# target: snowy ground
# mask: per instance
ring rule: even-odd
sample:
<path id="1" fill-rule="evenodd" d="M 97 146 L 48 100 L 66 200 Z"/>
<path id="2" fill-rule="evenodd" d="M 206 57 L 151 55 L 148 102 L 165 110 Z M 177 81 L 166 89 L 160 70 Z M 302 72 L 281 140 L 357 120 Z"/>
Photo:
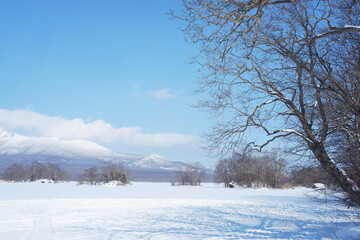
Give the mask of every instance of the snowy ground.
<path id="1" fill-rule="evenodd" d="M 359 225 L 354 225 L 347 216 L 355 217 L 350 210 L 332 203 L 327 204 L 316 202 L 303 194 L 310 194 L 311 190 L 302 188 L 293 190 L 243 189 L 227 189 L 215 184 L 205 184 L 201 187 L 174 187 L 167 183 L 134 183 L 130 186 L 122 187 L 96 186 L 78 186 L 74 183 L 54 184 L 20 183 L 0 183 L 0 239 L 14 240 L 23 239 L 62 239 L 183 239 L 322 239 L 335 238 L 333 232 L 340 239 L 358 239 L 360 232 Z"/>

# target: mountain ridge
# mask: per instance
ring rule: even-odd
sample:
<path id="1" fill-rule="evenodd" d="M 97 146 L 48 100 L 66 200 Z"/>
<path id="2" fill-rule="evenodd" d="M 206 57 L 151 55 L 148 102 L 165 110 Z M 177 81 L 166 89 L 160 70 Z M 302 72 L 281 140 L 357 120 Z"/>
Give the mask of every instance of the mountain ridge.
<path id="1" fill-rule="evenodd" d="M 121 163 L 128 169 L 146 174 L 146 172 L 175 172 L 177 168 L 184 166 L 189 166 L 185 163 L 171 161 L 157 154 L 150 154 L 144 155 L 120 153 L 111 150 L 99 144 L 90 141 L 82 140 L 60 140 L 55 138 L 39 137 L 30 137 L 6 131 L 0 127 L 0 168 L 4 169 L 13 163 L 21 163 L 30 164 L 35 161 L 39 161 L 45 163 L 52 163 L 57 164 L 62 167 L 73 175 L 79 174 L 85 169 L 94 165 L 117 163 Z"/>

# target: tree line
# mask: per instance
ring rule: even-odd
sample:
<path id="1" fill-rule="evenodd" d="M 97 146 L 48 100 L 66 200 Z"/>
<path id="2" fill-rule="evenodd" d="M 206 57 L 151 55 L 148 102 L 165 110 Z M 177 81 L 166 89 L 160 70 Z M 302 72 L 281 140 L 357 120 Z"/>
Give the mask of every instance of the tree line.
<path id="1" fill-rule="evenodd" d="M 2 179 L 9 181 L 23 182 L 24 181 L 34 181 L 42 179 L 47 179 L 51 180 L 55 182 L 62 181 L 68 181 L 70 178 L 69 174 L 61 169 L 58 165 L 54 164 L 48 164 L 46 165 L 39 162 L 35 162 L 31 165 L 16 163 L 14 163 L 4 171 L 2 175 Z"/>
<path id="2" fill-rule="evenodd" d="M 214 174 L 214 181 L 218 183 L 223 183 L 226 188 L 235 185 L 245 187 L 256 187 L 281 188 L 293 186 L 299 186 L 310 187 L 315 183 L 322 183 L 330 187 L 338 187 L 336 181 L 325 171 L 320 166 L 296 167 L 288 168 L 285 160 L 278 154 L 273 152 L 269 152 L 261 155 L 247 154 L 241 154 L 237 153 L 230 157 L 218 161 L 215 167 Z M 55 182 L 64 181 L 69 181 L 70 176 L 56 164 L 43 164 L 35 161 L 32 165 L 14 163 L 1 174 L 1 178 L 6 181 L 24 182 L 29 181 L 35 181 L 45 179 L 51 180 Z M 84 170 L 82 174 L 78 176 L 78 182 L 82 184 L 97 185 L 107 183 L 113 183 L 116 185 L 124 185 L 128 184 L 132 173 L 121 164 L 110 164 L 108 165 L 94 166 Z M 179 166 L 175 173 L 172 185 L 180 185 L 199 186 L 205 181 L 206 175 L 206 169 L 198 162 L 186 165 Z"/>
<path id="3" fill-rule="evenodd" d="M 335 179 L 320 166 L 312 165 L 308 166 L 296 165 L 290 167 L 287 162 L 279 153 L 273 152 L 267 152 L 260 154 L 242 153 L 244 154 L 236 153 L 230 157 L 219 160 L 216 164 L 214 171 L 214 181 L 218 183 L 223 183 L 225 187 L 230 187 L 237 186 L 251 188 L 258 188 L 263 187 L 272 188 L 305 187 L 313 187 L 315 183 L 321 183 L 330 188 L 338 190 L 339 186 Z"/>
<path id="4" fill-rule="evenodd" d="M 263 154 L 257 156 L 249 154 L 243 154 L 235 153 L 232 157 L 226 158 L 219 161 L 216 165 L 214 173 L 214 178 L 215 182 L 222 182 L 227 188 L 232 184 L 247 187 L 261 187 L 280 188 L 287 184 L 286 162 L 278 154 L 274 153 Z"/>
<path id="5" fill-rule="evenodd" d="M 70 181 L 70 176 L 67 172 L 63 170 L 56 164 L 44 164 L 39 162 L 35 162 L 31 165 L 24 164 L 18 163 L 14 163 L 7 168 L 1 175 L 1 178 L 6 181 L 22 182 L 42 180 L 43 179 L 51 180 L 55 182 L 64 181 Z M 80 184 L 86 184 L 95 185 L 103 183 L 108 183 L 112 182 L 117 185 L 124 185 L 128 184 L 131 175 L 129 170 L 126 169 L 123 165 L 119 164 L 111 164 L 107 165 L 99 166 L 94 166 L 84 170 L 83 174 L 77 177 Z"/>
<path id="6" fill-rule="evenodd" d="M 6 181 L 24 182 L 29 181 L 34 181 L 42 179 L 47 179 L 55 182 L 71 180 L 69 174 L 63 170 L 56 164 L 48 164 L 46 165 L 39 162 L 35 162 L 31 165 L 14 163 L 1 174 L 1 178 Z M 105 164 L 103 165 L 96 165 L 84 170 L 82 174 L 78 176 L 78 180 L 79 184 L 99 185 L 106 183 L 112 183 L 116 185 L 124 185 L 128 184 L 131 178 L 131 171 L 123 166 L 122 164 Z M 185 185 L 198 186 L 205 180 L 206 174 L 205 168 L 198 162 L 178 167 L 174 175 L 174 178 L 172 182 L 173 185 Z"/>

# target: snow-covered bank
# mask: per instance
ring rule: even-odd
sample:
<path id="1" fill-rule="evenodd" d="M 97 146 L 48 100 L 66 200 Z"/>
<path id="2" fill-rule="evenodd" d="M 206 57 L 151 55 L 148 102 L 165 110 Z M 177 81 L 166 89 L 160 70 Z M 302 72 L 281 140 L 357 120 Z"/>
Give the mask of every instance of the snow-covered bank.
<path id="1" fill-rule="evenodd" d="M 330 204 L 320 204 L 309 199 L 303 193 L 311 190 L 301 188 L 292 190 L 246 189 L 227 189 L 214 184 L 206 184 L 201 187 L 174 187 L 167 183 L 135 183 L 129 186 L 123 187 L 93 186 L 78 186 L 74 183 L 59 184 L 9 183 L 0 183 L 0 233 L 1 239 L 321 239 L 333 237 L 332 231 L 341 234 L 341 239 L 349 239 L 358 230 L 343 213 L 352 214 L 348 209 Z M 335 212 L 330 209 L 340 208 L 343 212 Z"/>

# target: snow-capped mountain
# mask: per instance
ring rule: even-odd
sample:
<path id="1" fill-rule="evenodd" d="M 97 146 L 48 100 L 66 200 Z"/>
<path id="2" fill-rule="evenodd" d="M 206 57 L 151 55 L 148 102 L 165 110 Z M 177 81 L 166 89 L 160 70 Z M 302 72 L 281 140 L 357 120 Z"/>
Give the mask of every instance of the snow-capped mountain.
<path id="1" fill-rule="evenodd" d="M 6 167 L 14 162 L 31 164 L 34 160 L 46 163 L 55 163 L 68 169 L 74 173 L 80 171 L 95 164 L 114 163 L 123 163 L 127 168 L 143 171 L 148 170 L 157 171 L 161 170 L 170 171 L 174 171 L 180 166 L 187 165 L 184 163 L 170 161 L 161 156 L 155 154 L 145 155 L 126 154 L 115 152 L 107 148 L 93 142 L 81 140 L 61 140 L 53 138 L 37 137 L 30 137 L 8 132 L 0 127 L 0 169 Z"/>
<path id="2" fill-rule="evenodd" d="M 54 155 L 58 156 L 75 158 L 80 157 L 103 157 L 111 155 L 112 151 L 95 143 L 81 140 L 68 140 L 70 141 L 59 140 L 52 138 L 27 137 L 15 133 L 11 133 L 7 132 L 0 128 L 0 154 L 15 155 L 19 154 L 24 155 L 34 155 L 38 154 L 49 155 Z"/>

